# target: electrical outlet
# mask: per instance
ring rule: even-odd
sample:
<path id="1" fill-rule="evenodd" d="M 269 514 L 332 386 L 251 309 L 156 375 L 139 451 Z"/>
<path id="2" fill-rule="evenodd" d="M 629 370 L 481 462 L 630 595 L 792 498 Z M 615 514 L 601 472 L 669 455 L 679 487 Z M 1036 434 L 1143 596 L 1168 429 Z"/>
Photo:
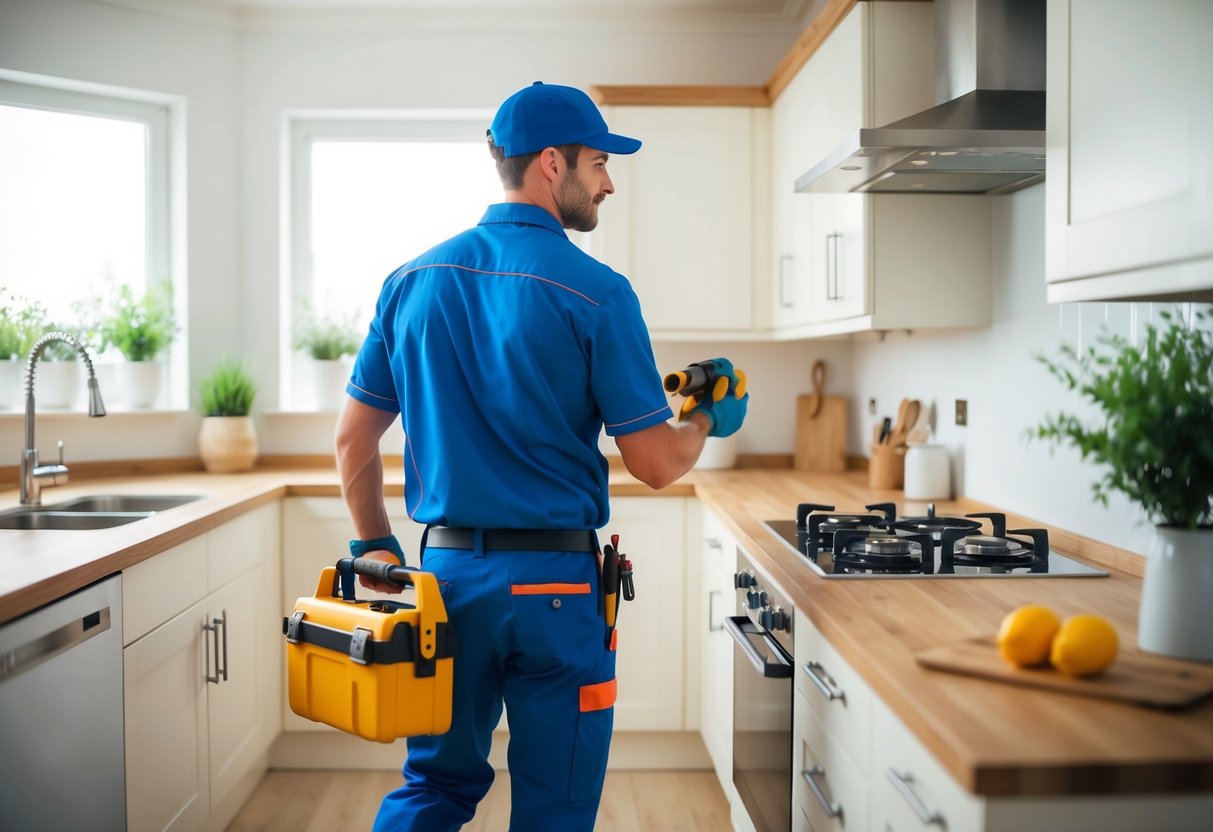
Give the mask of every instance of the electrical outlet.
<path id="1" fill-rule="evenodd" d="M 877 411 L 877 402 L 876 398 L 870 398 L 868 402 L 868 413 L 871 415 L 875 415 Z"/>
<path id="2" fill-rule="evenodd" d="M 967 426 L 967 400 L 957 399 L 955 402 L 955 424 L 959 426 Z"/>

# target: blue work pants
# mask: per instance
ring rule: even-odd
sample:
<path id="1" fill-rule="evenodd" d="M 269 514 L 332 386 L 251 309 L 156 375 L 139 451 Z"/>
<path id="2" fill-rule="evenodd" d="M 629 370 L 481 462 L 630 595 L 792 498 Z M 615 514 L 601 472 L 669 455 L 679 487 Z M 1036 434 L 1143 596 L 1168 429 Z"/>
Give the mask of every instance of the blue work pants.
<path id="1" fill-rule="evenodd" d="M 373 827 L 376 832 L 453 832 L 473 818 L 477 804 L 488 791 L 495 775 L 486 758 L 504 705 L 508 713 L 509 742 L 508 753 L 512 809 L 510 829 L 516 832 L 578 832 L 594 828 L 604 778 L 613 723 L 615 692 L 615 653 L 608 647 L 601 605 L 598 559 L 591 553 L 462 550 L 427 548 L 422 567 L 440 580 L 447 612 L 459 642 L 454 664 L 452 728 L 444 735 L 409 738 L 403 785 L 385 797 Z"/>

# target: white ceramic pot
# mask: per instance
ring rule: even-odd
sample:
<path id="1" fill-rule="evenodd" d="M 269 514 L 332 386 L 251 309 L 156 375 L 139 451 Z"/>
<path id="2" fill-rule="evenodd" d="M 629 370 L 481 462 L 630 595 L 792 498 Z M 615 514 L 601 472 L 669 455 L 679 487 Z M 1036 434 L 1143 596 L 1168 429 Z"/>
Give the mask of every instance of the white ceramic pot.
<path id="1" fill-rule="evenodd" d="M 253 419 L 248 416 L 215 416 L 203 418 L 199 436 L 199 452 L 206 471 L 216 473 L 226 473 L 247 471 L 253 467 L 258 455 L 258 446 Z"/>
<path id="2" fill-rule="evenodd" d="M 13 357 L 0 359 L 0 410 L 17 410 L 22 408 L 24 404 L 24 370 L 27 362 L 15 356 Z"/>
<path id="3" fill-rule="evenodd" d="M 353 364 L 352 356 L 334 360 L 322 360 L 308 359 L 304 365 L 305 386 L 304 407 L 317 410 L 338 410 L 343 405 L 346 387 L 351 375 Z"/>
<path id="4" fill-rule="evenodd" d="M 904 467 L 904 495 L 906 499 L 923 500 L 945 500 L 951 498 L 951 473 L 950 458 L 946 447 L 942 445 L 917 444 L 908 446 L 906 453 Z"/>
<path id="5" fill-rule="evenodd" d="M 735 466 L 738 449 L 738 442 L 737 434 L 723 438 L 715 437 L 707 437 L 703 450 L 694 468 L 701 470 L 713 470 L 730 469 Z"/>
<path id="6" fill-rule="evenodd" d="M 35 400 L 38 408 L 69 408 L 84 398 L 85 386 L 79 361 L 72 360 L 62 361 L 53 361 L 39 360 L 35 369 Z"/>
<path id="7" fill-rule="evenodd" d="M 1142 650 L 1179 658 L 1213 661 L 1213 527 L 1193 530 L 1159 525 L 1154 547 L 1148 559 L 1143 583 L 1138 628 L 1138 643 Z"/>
<path id="8" fill-rule="evenodd" d="M 122 403 L 133 409 L 145 409 L 153 407 L 159 399 L 163 376 L 164 361 L 125 361 L 116 365 L 118 384 L 117 398 Z"/>

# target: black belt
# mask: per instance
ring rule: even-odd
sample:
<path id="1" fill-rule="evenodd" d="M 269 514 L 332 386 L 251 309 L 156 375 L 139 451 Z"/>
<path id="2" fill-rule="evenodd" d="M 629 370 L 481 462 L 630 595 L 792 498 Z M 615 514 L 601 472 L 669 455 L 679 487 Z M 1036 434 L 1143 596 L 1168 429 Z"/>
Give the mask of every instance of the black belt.
<path id="1" fill-rule="evenodd" d="M 595 532 L 586 530 L 500 529 L 484 529 L 484 551 L 560 551 L 593 553 L 597 551 Z M 430 527 L 426 539 L 426 547 L 470 550 L 475 548 L 474 537 L 476 529 L 466 528 Z"/>

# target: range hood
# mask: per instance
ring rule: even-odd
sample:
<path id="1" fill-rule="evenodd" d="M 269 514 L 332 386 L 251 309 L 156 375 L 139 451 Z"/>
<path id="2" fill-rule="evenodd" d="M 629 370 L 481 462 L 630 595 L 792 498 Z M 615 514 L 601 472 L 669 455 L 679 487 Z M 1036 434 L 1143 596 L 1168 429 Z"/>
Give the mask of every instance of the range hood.
<path id="1" fill-rule="evenodd" d="M 935 0 L 935 73 L 937 106 L 882 127 L 859 130 L 795 182 L 797 192 L 944 193 L 1007 193 L 1044 180 L 1045 134 L 1045 0 Z"/>

